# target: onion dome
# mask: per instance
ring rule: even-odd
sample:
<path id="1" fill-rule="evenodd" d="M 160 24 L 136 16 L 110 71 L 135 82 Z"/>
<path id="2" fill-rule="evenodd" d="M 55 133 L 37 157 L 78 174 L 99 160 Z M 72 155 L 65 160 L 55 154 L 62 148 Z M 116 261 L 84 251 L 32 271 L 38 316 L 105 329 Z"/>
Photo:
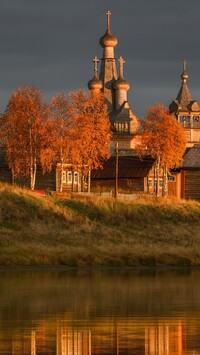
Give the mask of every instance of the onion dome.
<path id="1" fill-rule="evenodd" d="M 113 36 L 110 30 L 107 30 L 104 36 L 100 38 L 99 42 L 100 44 L 103 48 L 108 47 L 115 47 L 118 43 L 118 42 L 117 38 Z"/>
<path id="2" fill-rule="evenodd" d="M 88 86 L 89 90 L 102 90 L 103 88 L 103 83 L 95 74 L 93 78 L 93 79 L 88 82 Z"/>
<path id="3" fill-rule="evenodd" d="M 116 90 L 124 90 L 128 91 L 130 89 L 130 85 L 129 84 L 123 77 L 119 76 L 119 78 L 114 82 L 113 87 Z"/>
<path id="4" fill-rule="evenodd" d="M 189 76 L 188 75 L 186 72 L 183 72 L 181 76 L 181 79 L 185 82 L 186 82 Z"/>
<path id="5" fill-rule="evenodd" d="M 98 64 L 99 60 L 96 56 L 93 58 L 94 66 L 94 75 L 93 79 L 88 82 L 88 86 L 89 90 L 102 90 L 103 88 L 103 83 L 98 77 Z"/>
<path id="6" fill-rule="evenodd" d="M 105 35 L 100 38 L 99 42 L 100 44 L 103 48 L 108 47 L 115 47 L 118 43 L 118 41 L 116 37 L 114 36 L 113 35 L 110 30 L 110 17 L 111 13 L 109 9 L 106 13 L 107 17 L 107 29 Z"/>

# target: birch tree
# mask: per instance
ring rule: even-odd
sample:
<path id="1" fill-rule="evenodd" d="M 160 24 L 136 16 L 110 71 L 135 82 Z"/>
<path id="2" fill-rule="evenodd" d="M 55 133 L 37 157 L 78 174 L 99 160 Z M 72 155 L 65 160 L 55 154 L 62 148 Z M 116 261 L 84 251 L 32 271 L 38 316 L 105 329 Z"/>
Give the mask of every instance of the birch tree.
<path id="1" fill-rule="evenodd" d="M 88 94 L 81 90 L 78 90 L 73 93 L 69 94 L 69 112 L 73 119 L 75 131 L 74 132 L 74 139 L 72 159 L 73 164 L 81 166 L 83 173 L 90 175 L 90 171 L 93 169 L 101 168 L 104 160 L 109 158 L 109 145 L 111 136 L 111 132 L 107 106 L 103 94 L 93 95 Z M 90 178 L 88 184 L 90 191 Z"/>
<path id="2" fill-rule="evenodd" d="M 51 164 L 57 164 L 60 174 L 60 178 L 59 191 L 62 192 L 63 188 L 63 169 L 64 163 L 71 163 L 71 157 L 73 149 L 72 144 L 73 146 L 73 137 L 75 128 L 73 120 L 75 118 L 71 116 L 69 110 L 69 105 L 68 100 L 65 94 L 62 92 L 56 95 L 56 96 L 52 98 L 50 107 L 51 107 L 52 132 L 52 142 L 51 147 L 48 151 L 46 156 L 48 159 L 50 158 Z"/>
<path id="3" fill-rule="evenodd" d="M 167 110 L 163 105 L 158 104 L 148 109 L 145 119 L 142 123 L 142 129 L 140 139 L 140 143 L 138 147 L 138 151 L 140 155 L 149 154 L 155 159 L 156 167 L 156 194 L 158 197 L 159 191 L 159 186 L 158 184 L 160 172 L 160 167 L 163 172 L 162 194 L 165 195 L 167 194 L 167 175 L 172 168 L 176 168 L 180 166 L 182 162 L 182 158 L 186 147 L 186 139 L 185 134 L 183 128 L 179 125 L 177 121 Z"/>
<path id="4" fill-rule="evenodd" d="M 8 164 L 11 170 L 14 179 L 20 179 L 26 177 L 29 179 L 30 187 L 33 190 L 35 186 L 36 178 L 37 166 L 40 160 L 42 150 L 48 145 L 48 138 L 46 134 L 46 124 L 49 118 L 49 111 L 47 105 L 43 104 L 42 96 L 39 90 L 28 86 L 20 87 L 11 95 L 4 115 L 2 121 L 1 133 L 4 138 Z"/>

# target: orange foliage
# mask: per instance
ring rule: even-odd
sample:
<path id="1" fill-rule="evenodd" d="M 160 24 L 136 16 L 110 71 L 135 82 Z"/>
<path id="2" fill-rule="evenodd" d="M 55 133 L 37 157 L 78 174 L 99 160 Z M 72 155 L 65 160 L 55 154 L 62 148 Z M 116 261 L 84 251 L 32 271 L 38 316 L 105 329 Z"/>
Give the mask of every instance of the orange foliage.
<path id="1" fill-rule="evenodd" d="M 47 106 L 43 103 L 41 93 L 36 89 L 26 86 L 27 87 L 19 88 L 12 94 L 7 106 L 5 114 L 2 121 L 1 134 L 4 138 L 4 141 L 6 145 L 7 157 L 8 163 L 14 178 L 30 177 L 30 188 L 34 190 L 37 164 L 40 158 L 41 151 L 47 146 L 48 138 L 46 134 L 46 123 L 49 117 L 49 111 Z"/>
<path id="2" fill-rule="evenodd" d="M 1 120 L 1 140 L 6 147 L 7 151 L 7 159 L 14 178 L 30 177 L 30 183 L 31 189 L 34 189 L 35 184 L 37 164 L 40 163 L 44 172 L 51 170 L 53 165 L 59 164 L 61 175 L 61 191 L 62 189 L 62 178 L 63 164 L 71 164 L 73 170 L 80 170 L 85 173 L 92 169 L 96 169 L 102 165 L 103 160 L 109 157 L 108 145 L 110 141 L 111 134 L 107 106 L 104 101 L 103 94 L 92 96 L 80 90 L 70 93 L 67 98 L 64 93 L 60 93 L 53 98 L 50 105 L 44 105 L 40 92 L 36 89 L 27 86 L 19 89 L 12 94 L 7 106 L 5 114 Z"/>
<path id="3" fill-rule="evenodd" d="M 70 93 L 67 98 L 62 92 L 52 99 L 51 108 L 52 121 L 54 126 L 53 133 L 52 155 L 51 156 L 54 163 L 60 164 L 61 176 L 60 187 L 60 191 L 62 191 L 62 179 L 63 163 L 71 164 L 73 170 L 80 170 L 85 173 L 92 169 L 99 168 L 102 164 L 103 160 L 109 158 L 108 146 L 111 134 L 107 106 L 104 101 L 103 95 L 92 96 L 80 90 Z"/>
<path id="4" fill-rule="evenodd" d="M 142 154 L 147 153 L 160 162 L 161 167 L 167 167 L 167 169 L 173 168 L 177 167 L 181 165 L 182 159 L 186 146 L 186 139 L 184 131 L 177 121 L 167 110 L 162 104 L 158 104 L 148 109 L 146 116 L 146 120 L 142 124 L 142 131 L 141 135 L 140 146 L 138 146 L 139 153 Z"/>
<path id="5" fill-rule="evenodd" d="M 95 95 L 87 94 L 81 90 L 78 90 L 73 93 L 69 94 L 69 113 L 74 120 L 74 153 L 72 156 L 72 162 L 77 165 L 84 167 L 86 171 L 97 168 L 102 166 L 103 161 L 109 157 L 108 145 L 110 141 L 111 134 L 110 125 L 107 108 L 103 94 Z"/>

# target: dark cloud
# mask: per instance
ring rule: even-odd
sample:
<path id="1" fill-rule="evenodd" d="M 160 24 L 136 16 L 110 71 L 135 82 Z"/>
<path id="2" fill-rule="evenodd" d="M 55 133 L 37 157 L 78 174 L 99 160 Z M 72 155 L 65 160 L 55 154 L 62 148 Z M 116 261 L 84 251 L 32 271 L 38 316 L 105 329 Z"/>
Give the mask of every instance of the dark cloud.
<path id="1" fill-rule="evenodd" d="M 1 45 L 0 58 L 1 77 L 0 94 L 0 110 L 4 111 L 7 101 L 12 93 L 18 86 L 27 84 L 35 86 L 42 90 L 47 101 L 57 92 L 64 90 L 68 92 L 80 88 L 87 88 L 87 83 L 93 75 L 92 56 L 97 55 L 101 58 L 102 50 L 99 44 L 99 38 L 104 34 L 106 27 L 106 9 L 110 8 L 112 13 L 111 24 L 112 33 L 118 38 L 119 43 L 115 50 L 116 57 L 122 56 L 126 59 L 125 75 L 131 86 L 129 93 L 129 100 L 136 114 L 141 117 L 149 106 L 159 102 L 168 105 L 177 95 L 181 81 L 180 77 L 182 70 L 181 62 L 184 58 L 188 59 L 189 87 L 194 98 L 199 100 L 199 65 L 200 49 L 198 43 L 200 5 L 199 0 L 170 0 L 166 1 L 158 0 L 142 0 L 138 1 L 126 0 L 55 0 L 1 0 L 0 11 L 0 41 Z"/>

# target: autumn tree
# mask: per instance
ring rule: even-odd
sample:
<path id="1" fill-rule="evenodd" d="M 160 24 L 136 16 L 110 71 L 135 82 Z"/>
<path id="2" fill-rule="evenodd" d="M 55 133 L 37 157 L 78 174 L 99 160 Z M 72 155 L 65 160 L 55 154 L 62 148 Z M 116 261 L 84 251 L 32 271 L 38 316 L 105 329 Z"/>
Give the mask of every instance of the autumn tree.
<path id="1" fill-rule="evenodd" d="M 73 117 L 75 132 L 73 137 L 74 141 L 74 154 L 72 154 L 72 158 L 73 164 L 78 165 L 81 167 L 84 174 L 89 174 L 88 188 L 90 192 L 90 171 L 93 169 L 101 168 L 104 160 L 109 158 L 109 145 L 111 134 L 110 125 L 107 107 L 103 94 L 93 95 L 86 93 L 81 90 L 77 90 L 69 95 L 69 114 Z"/>
<path id="2" fill-rule="evenodd" d="M 93 96 L 90 95 L 81 90 L 70 93 L 66 97 L 64 93 L 60 93 L 53 98 L 51 104 L 51 116 L 54 127 L 51 162 L 57 164 L 60 174 L 60 191 L 62 191 L 63 184 L 62 179 L 63 169 L 63 165 L 67 163 L 72 166 L 72 172 L 77 171 L 81 172 L 81 176 L 86 176 L 91 170 L 102 166 L 103 160 L 109 157 L 108 145 L 110 140 L 110 126 L 107 109 L 103 95 Z M 48 163 L 49 155 L 47 154 L 46 157 Z"/>
<path id="3" fill-rule="evenodd" d="M 46 124 L 49 118 L 49 111 L 47 105 L 43 104 L 42 96 L 39 90 L 28 86 L 20 87 L 11 95 L 5 113 L 1 122 L 1 136 L 3 138 L 6 149 L 8 164 L 12 172 L 13 177 L 20 179 L 24 177 L 29 178 L 30 184 L 30 188 L 33 190 L 35 186 L 37 166 L 40 161 L 42 150 L 45 149 L 48 144 L 48 137 L 46 129 Z"/>
<path id="4" fill-rule="evenodd" d="M 159 179 L 159 172 L 161 167 L 163 174 L 163 195 L 166 195 L 167 191 L 167 174 L 169 173 L 170 169 L 178 167 L 181 165 L 182 159 L 186 146 L 186 139 L 185 134 L 182 127 L 178 123 L 176 119 L 171 115 L 163 105 L 158 104 L 148 109 L 146 115 L 146 119 L 142 123 L 142 129 L 140 139 L 140 143 L 138 146 L 138 151 L 140 155 L 149 154 L 155 159 L 156 165 L 156 178 L 157 182 L 156 187 L 156 194 L 158 197 L 159 191 L 158 183 Z"/>
<path id="5" fill-rule="evenodd" d="M 60 180 L 59 187 L 59 191 L 62 192 L 63 186 L 63 167 L 64 163 L 71 163 L 72 159 L 73 145 L 73 137 L 75 133 L 76 127 L 75 128 L 74 117 L 70 113 L 68 100 L 65 94 L 62 92 L 52 98 L 50 106 L 51 112 L 51 123 L 52 127 L 51 132 L 52 142 L 51 146 L 47 148 L 43 155 L 42 160 L 43 164 L 47 169 L 51 169 L 53 164 L 57 165 L 59 172 Z"/>

